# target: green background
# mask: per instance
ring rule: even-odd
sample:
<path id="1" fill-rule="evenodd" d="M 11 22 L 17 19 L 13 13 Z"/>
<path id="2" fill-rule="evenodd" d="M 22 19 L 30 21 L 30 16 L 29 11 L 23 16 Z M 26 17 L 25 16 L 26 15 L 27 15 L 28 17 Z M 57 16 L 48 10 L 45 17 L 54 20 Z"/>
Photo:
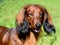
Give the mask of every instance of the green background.
<path id="1" fill-rule="evenodd" d="M 53 24 L 55 25 L 56 30 L 56 34 L 55 34 L 51 36 L 45 36 L 45 34 L 42 35 L 39 39 L 37 43 L 37 45 L 60 45 L 60 0 L 0 0 L 0 25 L 10 27 L 15 27 L 15 17 L 22 7 L 27 4 L 38 4 L 44 6 L 48 11 L 52 17 Z"/>

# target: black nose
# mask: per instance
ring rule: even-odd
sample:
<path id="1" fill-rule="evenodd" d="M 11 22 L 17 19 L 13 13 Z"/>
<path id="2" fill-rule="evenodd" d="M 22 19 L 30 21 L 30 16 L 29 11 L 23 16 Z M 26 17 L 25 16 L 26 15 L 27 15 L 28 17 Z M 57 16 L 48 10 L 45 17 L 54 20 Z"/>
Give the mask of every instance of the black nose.
<path id="1" fill-rule="evenodd" d="M 40 29 L 41 26 L 40 23 L 36 23 L 36 28 L 39 29 Z"/>

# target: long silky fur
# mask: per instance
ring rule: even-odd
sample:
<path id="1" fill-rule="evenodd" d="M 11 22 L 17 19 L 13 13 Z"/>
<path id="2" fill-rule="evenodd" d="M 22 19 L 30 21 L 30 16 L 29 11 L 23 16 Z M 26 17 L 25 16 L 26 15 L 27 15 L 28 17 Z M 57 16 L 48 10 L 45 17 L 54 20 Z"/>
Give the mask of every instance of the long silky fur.
<path id="1" fill-rule="evenodd" d="M 22 24 L 18 25 L 16 21 L 16 30 L 18 34 L 18 36 L 21 40 L 21 38 L 25 40 L 26 40 L 26 36 L 29 35 L 29 31 L 28 28 L 29 30 L 29 25 L 27 20 L 25 18 L 24 21 Z"/>
<path id="2" fill-rule="evenodd" d="M 48 13 L 46 9 L 45 8 L 46 18 L 45 22 L 43 22 L 43 27 L 45 32 L 49 35 L 53 32 L 55 33 L 56 31 L 54 25 L 50 24 L 49 24 L 48 20 L 49 22 L 48 17 L 49 19 L 48 14 Z"/>

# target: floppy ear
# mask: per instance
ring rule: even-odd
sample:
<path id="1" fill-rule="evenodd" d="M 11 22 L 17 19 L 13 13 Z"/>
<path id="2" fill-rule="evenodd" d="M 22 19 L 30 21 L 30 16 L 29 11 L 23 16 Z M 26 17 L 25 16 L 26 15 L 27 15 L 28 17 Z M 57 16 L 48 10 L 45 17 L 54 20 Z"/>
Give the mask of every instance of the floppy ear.
<path id="1" fill-rule="evenodd" d="M 26 20 L 24 13 L 25 15 L 25 9 L 23 8 L 18 14 L 16 17 L 16 30 L 18 34 L 19 38 L 21 38 L 25 39 L 26 35 L 28 35 L 29 31 L 28 29 L 29 25 L 27 19 Z"/>
<path id="2" fill-rule="evenodd" d="M 44 9 L 45 16 L 44 17 L 43 27 L 45 32 L 50 35 L 53 31 L 55 33 L 56 32 L 55 29 L 54 25 L 53 25 L 51 17 L 47 11 L 48 10 Z"/>

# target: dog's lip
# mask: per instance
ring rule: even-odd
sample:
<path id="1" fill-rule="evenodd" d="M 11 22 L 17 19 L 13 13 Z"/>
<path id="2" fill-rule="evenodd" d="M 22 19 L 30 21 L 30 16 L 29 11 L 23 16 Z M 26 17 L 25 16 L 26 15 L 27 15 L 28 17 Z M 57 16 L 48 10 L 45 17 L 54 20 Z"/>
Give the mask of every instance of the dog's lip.
<path id="1" fill-rule="evenodd" d="M 33 30 L 36 32 L 40 32 L 41 31 L 37 29 Z"/>
<path id="2" fill-rule="evenodd" d="M 29 26 L 29 30 L 30 29 L 35 32 L 39 33 L 40 31 L 40 27 L 39 29 L 35 28 L 31 28 L 31 26 Z"/>

